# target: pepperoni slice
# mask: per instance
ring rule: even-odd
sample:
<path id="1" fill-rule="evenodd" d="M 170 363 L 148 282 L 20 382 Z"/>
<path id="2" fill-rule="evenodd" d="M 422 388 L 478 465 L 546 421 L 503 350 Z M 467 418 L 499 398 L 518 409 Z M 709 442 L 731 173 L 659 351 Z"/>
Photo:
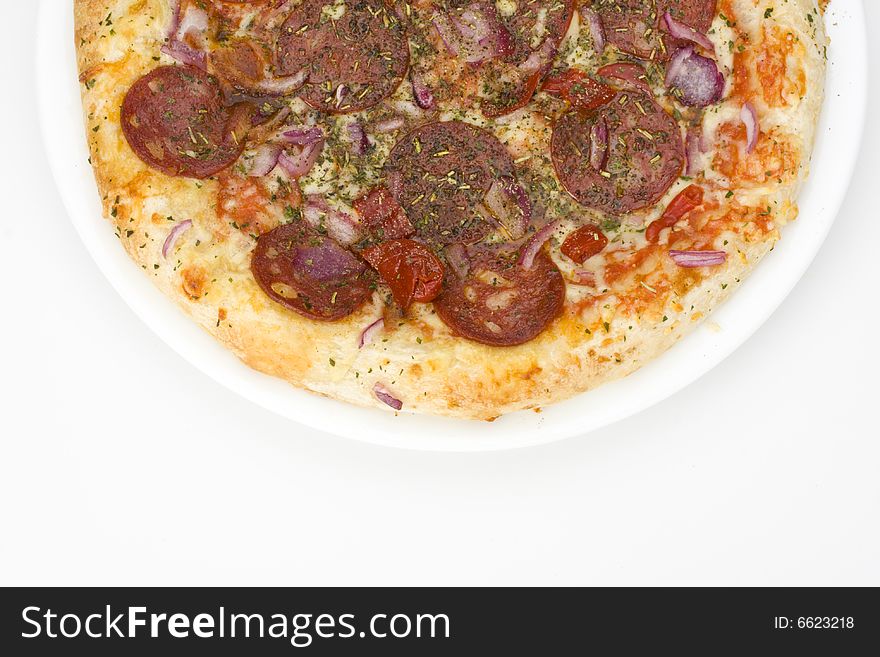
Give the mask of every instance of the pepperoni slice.
<path id="1" fill-rule="evenodd" d="M 557 176 L 564 187 L 579 203 L 587 207 L 617 215 L 651 206 L 661 198 L 681 173 L 685 158 L 680 126 L 649 95 L 639 92 L 627 91 L 618 93 L 607 105 L 593 112 L 571 111 L 562 116 L 554 127 L 551 143 L 551 155 Z M 592 140 L 604 134 L 608 142 L 594 144 Z M 597 149 L 603 154 L 601 158 L 590 157 Z"/>
<path id="2" fill-rule="evenodd" d="M 535 258 L 532 267 L 527 270 L 517 265 L 517 254 L 496 252 L 487 250 L 473 256 L 467 273 L 461 276 L 452 267 L 447 272 L 443 292 L 433 302 L 440 318 L 454 333 L 477 342 L 494 346 L 512 346 L 528 342 L 545 330 L 562 311 L 565 298 L 565 283 L 559 270 L 548 255 L 542 251 Z"/>
<path id="3" fill-rule="evenodd" d="M 231 108 L 224 106 L 221 92 L 216 80 L 197 68 L 189 66 L 165 66 L 156 69 L 138 80 L 128 92 L 122 104 L 121 121 L 124 135 L 134 152 L 148 165 L 169 175 L 199 178 L 206 178 L 224 169 L 236 161 L 243 149 L 249 117 L 244 115 L 246 108 L 242 105 Z"/>
<path id="4" fill-rule="evenodd" d="M 333 321 L 348 316 L 360 307 L 372 294 L 373 275 L 361 260 L 330 238 L 318 233 L 303 222 L 299 221 L 280 226 L 259 237 L 252 257 L 251 270 L 258 284 L 269 297 L 278 303 L 307 317 L 318 320 Z"/>
<path id="5" fill-rule="evenodd" d="M 309 71 L 308 82 L 299 96 L 311 106 L 324 112 L 343 113 L 354 112 L 373 106 L 394 92 L 407 72 L 409 58 L 409 49 L 405 31 L 394 11 L 380 0 L 366 0 L 333 4 L 323 0 L 304 0 L 290 15 L 282 26 L 276 49 L 281 75 L 292 75 L 304 69 Z"/>
<path id="6" fill-rule="evenodd" d="M 609 42 L 624 52 L 645 59 L 665 60 L 680 45 L 680 41 L 663 32 L 661 26 L 663 17 L 667 11 L 676 19 L 704 34 L 709 28 L 717 12 L 717 0 L 594 0 L 592 7 L 600 16 Z M 662 35 L 663 41 L 662 45 L 660 39 Z"/>
<path id="7" fill-rule="evenodd" d="M 390 287 L 395 300 L 403 309 L 407 309 L 413 301 L 426 302 L 433 300 L 441 291 L 444 273 L 442 263 L 432 251 L 422 244 L 408 239 L 395 239 L 364 249 L 362 255 Z"/>
<path id="8" fill-rule="evenodd" d="M 461 121 L 454 120 L 446 122 L 434 122 L 421 126 L 401 139 L 392 149 L 384 170 L 389 188 L 408 216 L 417 234 L 432 244 L 478 241 L 493 228 L 477 209 L 495 179 L 504 176 L 516 177 L 511 155 L 494 135 L 485 130 Z"/>

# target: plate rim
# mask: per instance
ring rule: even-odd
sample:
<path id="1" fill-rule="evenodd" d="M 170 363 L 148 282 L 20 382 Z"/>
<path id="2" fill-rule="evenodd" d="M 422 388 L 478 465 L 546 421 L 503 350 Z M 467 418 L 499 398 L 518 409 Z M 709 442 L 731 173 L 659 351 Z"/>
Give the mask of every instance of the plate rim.
<path id="1" fill-rule="evenodd" d="M 493 451 L 529 447 L 591 433 L 651 407 L 687 387 L 715 368 L 750 338 L 782 304 L 813 262 L 833 225 L 849 189 L 859 154 L 867 113 L 867 38 L 863 2 L 855 2 L 841 10 L 849 15 L 842 21 L 836 3 L 831 4 L 825 18 L 829 33 L 844 31 L 859 37 L 834 42 L 829 46 L 828 75 L 825 98 L 809 175 L 799 197 L 799 202 L 818 178 L 815 154 L 822 146 L 846 154 L 844 161 L 834 159 L 838 175 L 832 194 L 823 189 L 824 208 L 812 215 L 801 212 L 797 221 L 785 228 L 773 258 L 765 258 L 734 294 L 709 316 L 710 323 L 730 307 L 751 306 L 752 310 L 721 338 L 708 336 L 707 322 L 635 373 L 544 409 L 541 414 L 525 410 L 504 416 L 494 423 L 412 414 L 397 415 L 319 396 L 248 368 L 199 327 L 153 285 L 118 244 L 106 249 L 108 241 L 116 242 L 109 224 L 103 217 L 87 153 L 74 51 L 72 1 L 60 13 L 55 0 L 39 0 L 35 65 L 40 134 L 54 180 L 70 220 L 94 263 L 136 316 L 183 359 L 227 389 L 253 403 L 301 425 L 346 438 L 396 448 L 449 452 Z M 611 408 L 601 408 L 590 414 L 592 399 L 610 397 L 615 392 L 637 390 L 635 397 L 627 394 Z M 790 233 L 807 233 L 800 241 L 808 247 L 798 253 L 788 253 L 785 263 L 778 251 L 792 251 L 784 245 L 795 241 Z M 772 294 L 757 294 L 758 283 L 776 271 Z M 846 102 L 847 125 L 828 125 L 829 114 L 836 114 Z M 826 130 L 842 131 L 846 138 L 831 145 Z M 74 116 L 59 115 L 75 99 Z M 846 81 L 837 80 L 837 69 L 848 68 Z M 65 66 L 59 66 L 52 53 L 63 56 Z M 662 375 L 664 368 L 673 370 L 671 379 Z M 80 188 L 85 173 L 91 183 Z M 58 84 L 65 85 L 59 102 Z M 805 226 L 804 216 L 810 216 L 812 223 Z M 69 133 L 75 117 L 76 131 Z"/>

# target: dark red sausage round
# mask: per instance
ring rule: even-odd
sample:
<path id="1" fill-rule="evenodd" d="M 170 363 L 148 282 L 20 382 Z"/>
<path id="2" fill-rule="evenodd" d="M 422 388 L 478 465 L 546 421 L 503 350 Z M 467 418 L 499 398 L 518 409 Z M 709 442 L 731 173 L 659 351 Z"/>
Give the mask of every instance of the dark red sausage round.
<path id="1" fill-rule="evenodd" d="M 283 25 L 277 43 L 277 57 L 281 75 L 291 75 L 308 68 L 309 79 L 299 96 L 311 106 L 322 111 L 338 113 L 355 112 L 372 106 L 394 92 L 407 72 L 409 58 L 409 47 L 404 29 L 392 8 L 380 0 L 360 0 L 344 3 L 345 13 L 337 20 L 331 20 L 321 9 L 329 3 L 324 0 L 304 0 L 290 15 Z"/>
<path id="2" fill-rule="evenodd" d="M 252 256 L 251 269 L 256 281 L 267 295 L 278 303 L 309 318 L 328 321 L 337 320 L 349 315 L 359 308 L 372 294 L 374 276 L 362 261 L 330 238 L 318 233 L 301 220 L 278 227 L 260 236 Z"/>
<path id="3" fill-rule="evenodd" d="M 169 175 L 206 178 L 227 167 L 237 160 L 243 148 L 246 129 L 242 127 L 241 108 L 229 108 L 224 106 L 220 89 L 216 80 L 197 68 L 188 66 L 164 66 L 154 70 L 137 81 L 126 94 L 121 111 L 121 121 L 123 132 L 131 148 L 145 163 Z"/>
<path id="4" fill-rule="evenodd" d="M 493 134 L 470 124 L 455 120 L 423 125 L 401 139 L 392 149 L 384 171 L 390 190 L 404 210 L 418 235 L 433 244 L 477 241 L 488 233 L 492 227 L 477 210 L 495 178 L 515 175 L 512 157 Z"/>
<path id="5" fill-rule="evenodd" d="M 716 14 L 717 8 L 717 0 L 594 0 L 592 7 L 598 13 L 603 24 L 608 41 L 622 51 L 644 59 L 664 60 L 678 47 L 679 41 L 669 36 L 663 28 L 662 19 L 667 10 L 677 20 L 703 33 L 708 30 Z M 663 46 L 659 43 L 663 38 Z"/>
<path id="6" fill-rule="evenodd" d="M 619 92 L 608 104 L 593 112 L 571 111 L 561 117 L 555 126 L 551 141 L 551 155 L 557 176 L 564 187 L 579 203 L 587 207 L 618 215 L 651 206 L 661 198 L 681 173 L 685 158 L 680 126 L 648 94 L 634 91 Z M 590 153 L 595 147 L 592 140 L 598 131 L 593 128 L 603 122 L 607 132 L 607 146 L 600 167 Z"/>
<path id="7" fill-rule="evenodd" d="M 481 343 L 494 346 L 512 346 L 528 342 L 545 330 L 562 311 L 565 298 L 565 284 L 560 272 L 548 255 L 542 251 L 536 257 L 530 269 L 526 270 L 517 264 L 517 254 L 486 251 L 472 255 L 467 275 L 458 275 L 452 267 L 448 269 L 443 291 L 434 301 L 438 316 L 456 334 Z"/>

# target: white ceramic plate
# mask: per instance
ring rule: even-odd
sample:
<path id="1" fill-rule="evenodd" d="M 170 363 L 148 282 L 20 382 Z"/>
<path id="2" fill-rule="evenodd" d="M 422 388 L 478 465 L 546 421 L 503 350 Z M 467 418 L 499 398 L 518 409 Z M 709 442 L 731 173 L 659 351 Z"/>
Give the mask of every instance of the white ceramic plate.
<path id="1" fill-rule="evenodd" d="M 355 407 L 308 393 L 246 367 L 189 319 L 151 284 L 120 246 L 108 222 L 103 220 L 86 148 L 74 51 L 72 4 L 71 0 L 41 0 L 38 22 L 37 81 L 44 141 L 51 146 L 49 161 L 72 222 L 98 266 L 136 314 L 185 359 L 222 384 L 251 401 L 302 424 L 345 437 L 404 448 L 465 451 L 523 447 L 585 433 L 631 415 L 666 398 L 709 371 L 749 337 L 781 303 L 812 261 L 830 228 L 846 192 L 858 152 L 866 108 L 867 55 L 863 8 L 860 0 L 834 0 L 826 18 L 831 39 L 826 99 L 813 160 L 813 171 L 800 199 L 801 213 L 797 223 L 786 228 L 780 244 L 728 302 L 711 315 L 714 331 L 704 324 L 661 357 L 630 376 L 537 413 L 529 411 L 509 415 L 491 423 L 389 413 Z"/>

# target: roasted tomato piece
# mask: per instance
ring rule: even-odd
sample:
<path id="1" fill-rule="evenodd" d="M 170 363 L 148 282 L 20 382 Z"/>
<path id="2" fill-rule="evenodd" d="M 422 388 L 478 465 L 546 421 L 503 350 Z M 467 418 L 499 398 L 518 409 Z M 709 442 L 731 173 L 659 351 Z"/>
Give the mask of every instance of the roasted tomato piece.
<path id="1" fill-rule="evenodd" d="M 653 222 L 647 227 L 645 235 L 648 242 L 656 242 L 659 238 L 660 232 L 665 228 L 671 227 L 679 220 L 688 213 L 703 203 L 704 192 L 702 188 L 696 185 L 690 185 L 679 193 L 669 204 L 661 217 Z"/>
<path id="2" fill-rule="evenodd" d="M 599 227 L 593 224 L 586 224 L 569 234 L 564 241 L 561 247 L 561 252 L 577 264 L 581 264 L 586 260 L 602 251 L 608 243 L 608 239 L 602 232 Z"/>
<path id="3" fill-rule="evenodd" d="M 413 301 L 425 302 L 433 300 L 441 291 L 444 273 L 443 265 L 434 253 L 423 244 L 407 239 L 396 239 L 383 242 L 364 250 L 361 255 L 379 274 L 384 281 L 391 289 L 395 301 L 404 309 L 408 308 Z"/>
<path id="4" fill-rule="evenodd" d="M 366 195 L 354 201 L 354 207 L 374 235 L 381 239 L 399 239 L 411 236 L 415 231 L 405 212 L 388 189 L 382 185 L 374 188 Z"/>
<path id="5" fill-rule="evenodd" d="M 585 110 L 592 110 L 607 104 L 615 95 L 615 90 L 590 78 L 583 70 L 572 68 L 561 72 L 549 75 L 544 81 L 541 89 L 568 102 L 574 107 Z"/>

